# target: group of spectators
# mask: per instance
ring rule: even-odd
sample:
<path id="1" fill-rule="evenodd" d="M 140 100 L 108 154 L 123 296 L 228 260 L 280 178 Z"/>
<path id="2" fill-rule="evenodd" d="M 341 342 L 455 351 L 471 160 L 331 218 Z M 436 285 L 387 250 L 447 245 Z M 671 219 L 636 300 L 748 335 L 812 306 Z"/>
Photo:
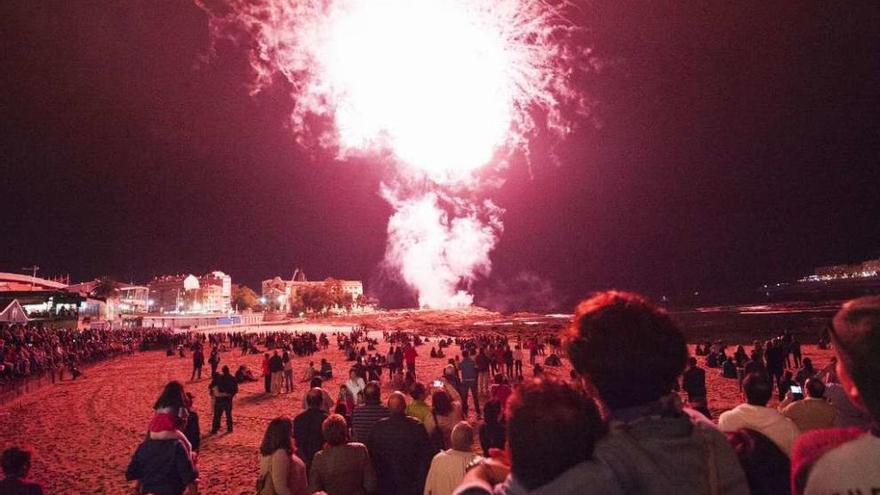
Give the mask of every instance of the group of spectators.
<path id="1" fill-rule="evenodd" d="M 835 317 L 830 336 L 836 359 L 828 369 L 793 377 L 804 397 L 789 387 L 779 408 L 769 408 L 775 376 L 759 369 L 743 376 L 744 404 L 722 414 L 717 426 L 682 400 L 678 390 L 683 385 L 690 400 L 691 392 L 685 371 L 699 368 L 688 352 L 683 335 L 664 311 L 636 294 L 611 291 L 598 294 L 580 303 L 561 344 L 575 369 L 567 382 L 542 374 L 510 387 L 505 373 L 496 373 L 477 429 L 467 419 L 467 397 L 481 398 L 479 357 L 490 343 L 463 343 L 461 360 L 446 367 L 441 377 L 428 383 L 416 382 L 407 394 L 395 389 L 383 398 L 379 382 L 367 381 L 353 371 L 343 388 L 356 387 L 358 399 L 333 401 L 317 376 L 305 396 L 306 409 L 294 418 L 279 416 L 270 422 L 261 443 L 256 489 L 259 494 L 503 495 L 540 494 L 696 494 L 719 495 L 758 494 L 875 494 L 880 483 L 880 359 L 880 298 L 865 298 L 847 302 Z M 136 451 L 126 473 L 142 493 L 164 494 L 198 493 L 198 447 L 188 433 L 194 415 L 182 386 L 172 381 L 156 402 L 148 436 Z M 215 380 L 210 387 L 221 392 L 236 391 Z M 861 415 L 837 421 L 846 407 Z M 24 478 L 20 469 L 6 476 L 12 480 Z"/>
<path id="2" fill-rule="evenodd" d="M 160 328 L 97 329 L 75 330 L 28 324 L 18 324 L 8 325 L 0 324 L 0 388 L 5 389 L 16 386 L 31 378 L 49 377 L 52 382 L 64 379 L 66 373 L 75 380 L 81 373 L 80 368 L 83 364 L 92 363 L 121 355 L 129 354 L 141 349 L 164 346 L 178 338 L 170 329 Z"/>

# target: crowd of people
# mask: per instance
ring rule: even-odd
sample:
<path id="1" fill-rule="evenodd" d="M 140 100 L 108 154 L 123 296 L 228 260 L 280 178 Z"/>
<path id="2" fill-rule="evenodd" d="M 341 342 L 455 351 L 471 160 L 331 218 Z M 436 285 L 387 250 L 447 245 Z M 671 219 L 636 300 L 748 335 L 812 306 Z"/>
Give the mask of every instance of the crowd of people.
<path id="1" fill-rule="evenodd" d="M 844 494 L 875 493 L 880 485 L 880 428 L 880 298 L 864 298 L 846 303 L 835 317 L 829 335 L 834 354 L 833 365 L 817 371 L 807 357 L 778 372 L 767 365 L 767 352 L 787 345 L 785 334 L 752 352 L 743 363 L 741 376 L 742 404 L 721 414 L 716 425 L 707 417 L 705 372 L 696 356 L 690 356 L 682 333 L 664 311 L 636 294 L 605 291 L 580 303 L 571 325 L 559 339 L 526 338 L 511 342 L 497 335 L 456 340 L 462 355 L 450 358 L 439 377 L 415 375 L 420 337 L 396 333 L 384 335 L 393 350 L 381 356 L 366 335 L 338 335 L 338 346 L 355 361 L 335 401 L 326 389 L 319 369 L 310 378 L 303 411 L 294 417 L 280 416 L 270 420 L 254 460 L 256 492 L 260 494 L 398 495 L 597 494 Z M 169 382 L 155 404 L 146 439 L 138 446 L 124 475 L 136 484 L 137 493 L 168 494 L 199 493 L 198 465 L 211 460 L 199 457 L 199 428 L 191 397 L 180 382 Z M 233 430 L 232 406 L 239 384 L 226 365 L 213 375 L 209 389 L 215 404 L 211 433 L 218 431 L 224 413 L 228 432 Z M 574 369 L 567 380 L 544 372 L 532 358 L 544 344 L 545 360 L 565 355 Z M 8 472 L 5 453 L 3 466 L 10 483 L 26 483 L 21 452 L 9 454 L 17 460 Z M 283 360 L 284 346 L 273 341 L 268 358 Z M 516 362 L 528 359 L 533 372 L 525 377 Z M 393 381 L 402 372 L 418 376 L 409 384 Z M 269 393 L 278 393 L 272 386 L 277 367 L 269 365 Z M 371 366 L 388 371 L 388 378 L 370 373 Z M 263 340 L 244 339 L 236 345 L 254 346 Z M 203 342 L 212 349 L 225 344 L 224 340 Z M 717 361 L 724 348 L 709 346 Z M 775 388 L 782 401 L 771 408 Z M 760 360 L 764 366 L 746 366 Z"/>
<path id="2" fill-rule="evenodd" d="M 53 382 L 68 378 L 77 379 L 81 374 L 82 365 L 122 355 L 133 354 L 136 350 L 164 346 L 184 337 L 175 335 L 170 329 L 160 328 L 97 329 L 75 330 L 30 324 L 0 324 L 0 390 L 6 390 L 19 385 L 29 379 L 47 377 Z"/>

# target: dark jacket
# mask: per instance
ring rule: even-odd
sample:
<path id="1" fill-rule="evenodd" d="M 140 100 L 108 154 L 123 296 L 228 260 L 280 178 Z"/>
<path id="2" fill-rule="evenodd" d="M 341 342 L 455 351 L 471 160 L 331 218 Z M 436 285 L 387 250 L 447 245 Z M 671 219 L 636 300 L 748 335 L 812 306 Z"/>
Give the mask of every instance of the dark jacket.
<path id="1" fill-rule="evenodd" d="M 208 388 L 216 388 L 220 392 L 226 394 L 231 397 L 238 393 L 238 385 L 233 376 L 232 375 L 220 374 L 214 378 Z"/>
<path id="2" fill-rule="evenodd" d="M 408 416 L 395 414 L 376 423 L 369 436 L 367 447 L 378 478 L 379 495 L 422 495 L 427 474 L 434 452 L 426 430 L 421 422 Z"/>
<path id="3" fill-rule="evenodd" d="M 505 449 L 506 440 L 506 429 L 504 424 L 500 423 L 483 423 L 479 428 L 479 438 L 484 457 L 490 457 L 489 450 L 491 448 Z"/>
<path id="4" fill-rule="evenodd" d="M 201 439 L 199 420 L 198 414 L 193 410 L 188 410 L 187 422 L 183 432 L 190 443 L 193 451 L 199 451 L 200 447 L 200 437 Z"/>
<path id="5" fill-rule="evenodd" d="M 281 357 L 282 356 L 274 355 L 269 359 L 269 371 L 274 373 L 275 372 L 279 372 L 283 371 L 284 367 L 283 361 Z"/>
<path id="6" fill-rule="evenodd" d="M 7 478 L 0 481 L 0 494 L 7 495 L 43 495 L 42 486 L 36 483 L 24 481 L 16 478 Z"/>
<path id="7" fill-rule="evenodd" d="M 697 366 L 692 368 L 688 368 L 683 374 L 682 381 L 682 387 L 691 399 L 699 397 L 707 397 L 707 392 L 705 382 L 705 371 Z"/>
<path id="8" fill-rule="evenodd" d="M 294 433 L 298 455 L 308 467 L 310 466 L 315 454 L 322 449 L 324 441 L 321 427 L 324 420 L 329 415 L 321 409 L 308 409 L 296 416 L 293 423 Z"/>
<path id="9" fill-rule="evenodd" d="M 181 495 L 188 484 L 192 483 L 198 476 L 183 444 L 178 439 L 158 440 L 147 439 L 139 445 L 126 471 L 126 480 L 140 480 L 144 493 L 152 493 L 158 495 Z"/>

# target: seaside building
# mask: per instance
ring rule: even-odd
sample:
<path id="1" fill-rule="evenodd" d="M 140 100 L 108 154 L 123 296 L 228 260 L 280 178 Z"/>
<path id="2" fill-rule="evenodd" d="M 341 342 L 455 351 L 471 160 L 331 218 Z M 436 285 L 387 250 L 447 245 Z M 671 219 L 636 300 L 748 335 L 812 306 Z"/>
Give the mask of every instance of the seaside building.
<path id="1" fill-rule="evenodd" d="M 139 314 L 146 313 L 150 310 L 151 301 L 149 297 L 149 288 L 145 286 L 129 285 L 125 285 L 118 288 L 119 312 L 123 314 Z"/>
<path id="2" fill-rule="evenodd" d="M 292 302 L 300 291 L 305 288 L 324 285 L 325 281 L 309 281 L 302 269 L 296 268 L 290 280 L 284 280 L 279 276 L 262 281 L 261 299 L 264 304 L 273 309 L 284 312 L 290 312 Z M 353 301 L 357 302 L 364 293 L 363 282 L 358 280 L 338 280 L 344 292 L 351 294 Z"/>
<path id="3" fill-rule="evenodd" d="M 148 284 L 148 297 L 147 304 L 151 312 L 168 313 L 225 313 L 231 311 L 231 277 L 220 271 L 213 271 L 200 277 L 191 274 L 181 275 L 169 275 L 157 277 Z"/>

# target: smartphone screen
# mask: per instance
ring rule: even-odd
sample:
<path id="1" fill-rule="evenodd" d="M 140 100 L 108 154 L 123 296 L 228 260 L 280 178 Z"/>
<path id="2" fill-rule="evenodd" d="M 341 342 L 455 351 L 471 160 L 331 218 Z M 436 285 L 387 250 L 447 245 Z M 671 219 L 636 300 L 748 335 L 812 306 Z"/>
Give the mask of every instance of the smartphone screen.
<path id="1" fill-rule="evenodd" d="M 802 387 L 796 385 L 792 385 L 790 388 L 792 394 L 797 395 L 803 395 L 803 392 Z"/>

